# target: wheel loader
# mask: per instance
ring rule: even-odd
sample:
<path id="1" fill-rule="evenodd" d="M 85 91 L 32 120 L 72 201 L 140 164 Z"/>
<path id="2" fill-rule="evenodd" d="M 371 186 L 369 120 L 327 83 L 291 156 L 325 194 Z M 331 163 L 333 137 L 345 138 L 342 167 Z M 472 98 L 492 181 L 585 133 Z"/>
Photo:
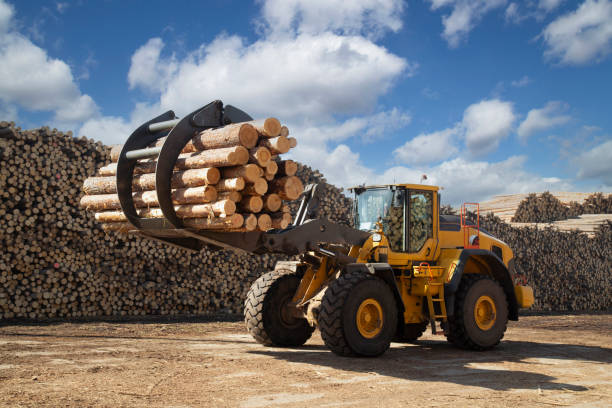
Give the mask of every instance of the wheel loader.
<path id="1" fill-rule="evenodd" d="M 216 101 L 179 120 L 170 111 L 144 124 L 135 131 L 123 147 L 117 169 L 117 189 L 122 208 L 137 234 L 183 248 L 197 251 L 206 246 L 260 254 L 278 254 L 293 257 L 294 261 L 277 263 L 275 269 L 258 278 L 251 286 L 245 302 L 244 314 L 247 329 L 257 342 L 267 346 L 295 347 L 303 345 L 318 326 L 325 345 L 336 354 L 343 356 L 377 356 L 383 354 L 393 342 L 412 342 L 418 339 L 429 326 L 434 334 L 444 334 L 450 343 L 465 349 L 484 350 L 497 346 L 504 334 L 508 320 L 518 320 L 520 308 L 530 307 L 534 300 L 531 287 L 513 284 L 517 270 L 512 251 L 506 244 L 480 228 L 478 211 L 468 212 L 469 206 L 463 205 L 461 215 L 441 215 L 439 188 L 431 185 L 401 184 L 354 187 L 354 228 L 315 217 L 318 201 L 316 184 L 307 186 L 292 226 L 281 230 L 241 232 L 196 231 L 185 227 L 174 212 L 169 181 L 178 155 L 195 131 L 252 119 L 248 114 Z M 156 191 L 165 219 L 139 219 L 132 200 L 131 182 L 136 159 L 158 156 Z M 162 136 L 167 136 L 163 146 L 152 149 L 146 147 Z"/>

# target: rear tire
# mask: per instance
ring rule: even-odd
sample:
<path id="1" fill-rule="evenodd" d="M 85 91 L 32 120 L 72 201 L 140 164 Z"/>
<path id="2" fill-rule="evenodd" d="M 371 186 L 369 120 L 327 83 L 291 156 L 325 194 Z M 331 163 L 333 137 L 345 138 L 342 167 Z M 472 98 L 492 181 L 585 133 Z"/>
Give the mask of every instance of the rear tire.
<path id="1" fill-rule="evenodd" d="M 249 332 L 257 342 L 266 346 L 278 346 L 293 347 L 303 345 L 311 336 L 314 330 L 308 323 L 306 319 L 290 316 L 285 309 L 288 302 L 292 300 L 301 280 L 301 276 L 290 270 L 279 269 L 265 274 L 254 282 L 247 295 L 244 312 L 246 326 Z"/>
<path id="2" fill-rule="evenodd" d="M 448 341 L 462 348 L 476 350 L 484 350 L 489 349 L 499 344 L 506 330 L 508 319 L 508 306 L 506 296 L 501 286 L 495 281 L 484 275 L 467 274 L 463 276 L 456 295 L 455 302 L 454 316 L 449 321 L 447 336 Z"/>
<path id="3" fill-rule="evenodd" d="M 397 328 L 397 307 L 393 293 L 387 284 L 375 276 L 362 272 L 350 272 L 342 275 L 330 284 L 323 297 L 318 322 L 322 337 L 327 347 L 336 354 L 343 356 L 349 356 L 354 355 L 371 357 L 381 355 L 389 348 L 391 340 Z"/>

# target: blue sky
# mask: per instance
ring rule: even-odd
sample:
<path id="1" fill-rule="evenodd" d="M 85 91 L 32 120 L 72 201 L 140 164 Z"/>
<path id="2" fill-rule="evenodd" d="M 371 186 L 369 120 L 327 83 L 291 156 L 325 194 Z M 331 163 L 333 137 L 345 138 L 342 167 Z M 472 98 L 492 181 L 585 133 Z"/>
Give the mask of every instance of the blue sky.
<path id="1" fill-rule="evenodd" d="M 612 0 L 533 0 L 518 2 L 503 0 L 357 0 L 349 2 L 332 0 L 186 1 L 173 4 L 159 1 L 0 1 L 0 120 L 13 120 L 25 128 L 48 125 L 111 143 L 121 143 L 141 123 L 170 108 L 183 115 L 217 98 L 242 108 L 255 117 L 275 116 L 288 125 L 300 144 L 290 156 L 323 171 L 329 181 L 344 187 L 363 183 L 418 182 L 425 173 L 429 183 L 441 185 L 445 202 L 482 201 L 493 195 L 535 191 L 610 191 L 612 184 L 612 126 L 610 96 L 612 92 Z"/>

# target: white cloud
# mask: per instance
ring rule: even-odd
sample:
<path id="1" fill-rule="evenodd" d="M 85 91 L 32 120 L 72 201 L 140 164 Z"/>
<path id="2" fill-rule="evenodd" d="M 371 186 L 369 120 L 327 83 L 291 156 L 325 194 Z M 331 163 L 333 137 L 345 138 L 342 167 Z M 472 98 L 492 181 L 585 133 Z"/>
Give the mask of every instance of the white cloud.
<path id="1" fill-rule="evenodd" d="M 164 58 L 160 60 L 161 51 L 164 47 L 164 43 L 161 38 L 152 38 L 144 45 L 137 49 L 135 53 L 132 55 L 130 68 L 128 74 L 128 82 L 131 90 L 137 87 L 152 91 L 163 91 L 167 85 L 167 82 L 177 70 L 177 65 L 174 56 Z"/>
<path id="2" fill-rule="evenodd" d="M 498 144 L 503 138 L 507 137 L 511 130 L 516 117 L 513 110 L 513 105 L 509 102 L 502 101 L 498 99 L 484 100 L 478 103 L 471 105 L 465 110 L 462 123 L 465 128 L 465 139 L 466 145 L 472 154 L 478 155 L 492 151 L 497 148 Z"/>
<path id="3" fill-rule="evenodd" d="M 142 72 L 147 73 L 137 80 L 132 76 L 131 84 L 152 89 L 162 84 L 160 100 L 162 108 L 185 113 L 210 100 L 219 99 L 239 107 L 255 116 L 276 115 L 287 120 L 302 118 L 316 119 L 324 122 L 335 114 L 369 113 L 375 105 L 378 98 L 389 90 L 395 80 L 402 74 L 411 75 L 415 66 L 365 38 L 356 36 L 342 36 L 331 33 L 323 33 L 316 36 L 305 34 L 294 37 L 272 39 L 266 38 L 249 45 L 237 36 L 219 36 L 211 43 L 203 46 L 177 62 L 176 70 L 166 72 L 156 69 L 152 71 L 149 66 L 157 54 L 159 42 L 149 42 L 147 49 L 154 48 L 147 59 L 134 58 L 130 72 Z M 155 65 L 165 64 L 159 59 Z M 143 66 L 143 59 L 148 62 Z"/>
<path id="4" fill-rule="evenodd" d="M 470 201 L 485 201 L 495 195 L 534 192 L 548 190 L 571 190 L 571 184 L 561 179 L 544 178 L 525 171 L 524 164 L 527 159 L 523 156 L 514 156 L 499 162 L 473 161 L 461 157 L 449 160 L 432 167 L 394 167 L 389 169 L 382 175 L 375 178 L 376 183 L 419 183 L 422 173 L 427 175 L 427 184 L 437 185 L 443 188 L 441 192 L 443 203 L 449 203 L 454 205 Z M 473 180 L 478 180 L 477 184 Z"/>
<path id="5" fill-rule="evenodd" d="M 494 9 L 502 7 L 506 4 L 506 0 L 429 0 L 432 4 L 431 8 L 434 10 L 444 7 L 452 7 L 452 12 L 448 15 L 443 16 L 443 20 L 444 30 L 442 34 L 452 49 L 458 47 L 460 43 L 466 39 L 469 33 L 480 21 L 485 14 Z"/>
<path id="6" fill-rule="evenodd" d="M 264 28 L 270 35 L 303 34 L 309 34 L 314 35 L 330 31 L 347 35 L 364 35 L 368 37 L 380 37 L 385 31 L 390 30 L 396 32 L 400 30 L 402 26 L 401 16 L 404 5 L 402 0 L 364 0 L 356 1 L 334 0 L 265 0 L 263 4 L 262 13 L 266 23 Z"/>
<path id="7" fill-rule="evenodd" d="M 455 127 L 427 134 L 420 134 L 393 151 L 393 155 L 399 162 L 407 164 L 425 164 L 442 161 L 456 154 L 459 151 L 455 144 L 459 131 L 459 127 Z"/>
<path id="8" fill-rule="evenodd" d="M 517 132 L 521 141 L 525 142 L 530 135 L 536 132 L 544 130 L 567 123 L 572 118 L 568 115 L 561 114 L 568 109 L 568 105 L 558 101 L 551 101 L 544 106 L 543 108 L 530 110 L 526 118 L 519 126 Z"/>
<path id="9" fill-rule="evenodd" d="M 0 34 L 4 32 L 8 31 L 11 20 L 14 13 L 14 9 L 11 5 L 0 0 Z"/>
<path id="10" fill-rule="evenodd" d="M 526 75 L 524 76 L 518 80 L 515 80 L 511 81 L 511 85 L 514 87 L 524 87 L 533 81 Z"/>
<path id="11" fill-rule="evenodd" d="M 56 8 L 59 13 L 62 14 L 69 8 L 70 4 L 67 2 L 57 2 L 56 4 Z"/>
<path id="12" fill-rule="evenodd" d="M 61 122 L 80 121 L 98 114 L 98 108 L 90 97 L 81 93 L 74 79 L 70 68 L 64 61 L 50 57 L 45 50 L 35 45 L 28 39 L 19 33 L 6 29 L 12 16 L 12 8 L 0 0 L 0 25 L 5 31 L 0 31 L 0 89 L 0 98 L 5 105 L 16 105 L 28 110 L 37 111 L 55 111 L 55 120 Z"/>
<path id="13" fill-rule="evenodd" d="M 537 7 L 548 13 L 559 7 L 564 0 L 540 0 Z"/>
<path id="14" fill-rule="evenodd" d="M 581 153 L 572 161 L 579 167 L 578 176 L 579 179 L 600 179 L 608 187 L 612 187 L 612 140 L 609 140 L 589 150 Z"/>
<path id="15" fill-rule="evenodd" d="M 335 122 L 313 125 L 294 123 L 287 123 L 292 134 L 298 137 L 298 145 L 287 157 L 307 164 L 322 171 L 331 182 L 345 187 L 367 182 L 374 176 L 374 172 L 360 163 L 359 154 L 353 151 L 345 144 L 340 144 L 334 148 L 329 147 L 350 139 L 360 139 L 366 142 L 386 137 L 388 133 L 398 130 L 409 123 L 410 115 L 397 109 L 393 109 L 371 115 L 351 118 L 339 123 Z"/>
<path id="16" fill-rule="evenodd" d="M 612 38 L 612 2 L 608 0 L 586 0 L 578 9 L 562 16 L 550 23 L 544 30 L 542 34 L 547 47 L 544 54 L 547 59 L 557 60 L 562 64 L 578 65 L 585 64 L 601 60 L 610 53 Z"/>

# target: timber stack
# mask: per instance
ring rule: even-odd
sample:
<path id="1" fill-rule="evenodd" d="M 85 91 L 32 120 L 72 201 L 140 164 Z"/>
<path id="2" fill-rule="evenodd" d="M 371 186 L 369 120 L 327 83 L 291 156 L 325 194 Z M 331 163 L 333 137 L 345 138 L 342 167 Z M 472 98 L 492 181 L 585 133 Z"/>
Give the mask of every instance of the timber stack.
<path id="1" fill-rule="evenodd" d="M 298 199 L 304 189 L 302 181 L 296 175 L 298 164 L 290 160 L 282 160 L 281 156 L 297 145 L 296 139 L 288 136 L 290 131 L 275 118 L 268 118 L 264 120 L 232 124 L 200 132 L 185 146 L 176 162 L 171 180 L 172 196 L 175 212 L 187 228 L 198 230 L 211 230 L 231 232 L 278 229 L 285 229 L 292 221 L 290 209 L 285 203 Z M 95 213 L 95 219 L 102 224 L 106 231 L 128 231 L 132 229 L 121 209 L 116 186 L 117 161 L 123 147 L 119 145 L 112 148 L 110 154 L 111 163 L 99 169 L 94 177 L 87 178 L 82 186 L 85 193 L 80 202 L 82 207 Z M 132 186 L 134 203 L 141 218 L 163 218 L 155 188 L 155 171 L 157 163 L 156 159 L 141 159 L 135 166 Z M 153 146 L 161 146 L 164 139 L 159 139 Z"/>

